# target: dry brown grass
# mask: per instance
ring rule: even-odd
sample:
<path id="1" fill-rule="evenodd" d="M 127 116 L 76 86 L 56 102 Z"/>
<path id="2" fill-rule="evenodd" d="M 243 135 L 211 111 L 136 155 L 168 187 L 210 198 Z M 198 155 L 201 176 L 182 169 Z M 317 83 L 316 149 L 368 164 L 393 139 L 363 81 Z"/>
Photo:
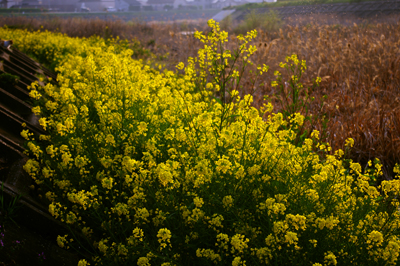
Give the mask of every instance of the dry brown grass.
<path id="1" fill-rule="evenodd" d="M 43 30 L 64 33 L 71 37 L 89 37 L 95 35 L 106 39 L 118 37 L 124 39 L 132 41 L 139 40 L 141 45 L 157 55 L 164 55 L 169 52 L 179 51 L 179 55 L 184 55 L 187 49 L 182 50 L 181 47 L 182 42 L 176 38 L 174 34 L 183 31 L 191 31 L 195 29 L 205 28 L 207 21 L 196 21 L 196 23 L 189 21 L 177 21 L 161 23 L 159 22 L 151 22 L 147 23 L 140 21 L 132 21 L 126 22 L 117 19 L 111 20 L 94 19 L 72 18 L 64 19 L 60 18 L 44 19 L 38 19 L 26 17 L 0 17 L 0 26 L 6 25 L 11 28 L 27 29 L 31 31 Z"/>
<path id="2" fill-rule="evenodd" d="M 312 96 L 319 100 L 323 95 L 329 96 L 321 110 L 330 119 L 327 128 L 327 140 L 335 150 L 344 147 L 345 139 L 354 138 L 355 146 L 350 155 L 351 158 L 365 166 L 370 159 L 378 158 L 383 162 L 385 179 L 393 176 L 392 170 L 395 163 L 400 163 L 400 24 L 397 18 L 391 18 L 390 22 L 357 21 L 358 25 L 348 20 L 339 24 L 331 19 L 314 17 L 314 19 L 297 18 L 276 32 L 265 32 L 261 29 L 255 43 L 259 49 L 253 59 L 255 64 L 265 64 L 271 67 L 265 79 L 257 82 L 256 87 L 266 82 L 256 93 L 250 81 L 251 73 L 246 76 L 242 93 L 254 93 L 255 106 L 262 104 L 263 95 L 271 95 L 276 91 L 270 86 L 274 71 L 287 55 L 296 54 L 302 59 L 306 60 L 308 68 L 302 80 L 303 84 L 310 85 L 316 76 L 322 77 L 323 81 L 318 89 L 314 91 Z M 185 62 L 187 57 L 195 55 L 201 44 L 190 35 L 180 34 L 182 30 L 207 30 L 205 23 L 187 24 L 183 28 L 177 23 L 156 23 L 146 24 L 138 22 L 126 23 L 119 21 L 85 20 L 79 19 L 40 21 L 19 18 L 9 19 L 0 17 L 0 25 L 29 25 L 32 30 L 39 29 L 42 24 L 45 29 L 62 32 L 71 36 L 86 37 L 96 34 L 103 37 L 118 36 L 122 38 L 139 40 L 144 47 L 150 50 L 164 63 L 166 68 L 173 69 L 178 62 Z M 318 107 L 319 102 L 315 100 L 310 109 L 316 115 L 321 111 Z M 317 123 L 314 128 L 322 130 L 322 123 Z M 275 101 L 275 110 L 279 111 L 281 106 Z"/>
<path id="3" fill-rule="evenodd" d="M 330 118 L 327 130 L 328 134 L 328 141 L 334 149 L 342 148 L 346 139 L 352 137 L 355 141 L 355 146 L 350 157 L 365 166 L 369 159 L 379 158 L 383 162 L 385 177 L 389 178 L 393 174 L 391 170 L 395 164 L 400 162 L 400 32 L 400 24 L 379 23 L 379 24 L 356 25 L 340 27 L 312 24 L 307 27 L 288 27 L 279 33 L 279 38 L 262 40 L 269 49 L 260 57 L 260 61 L 266 61 L 271 65 L 276 65 L 285 55 L 294 53 L 307 61 L 308 68 L 304 83 L 309 83 L 312 77 L 319 76 L 323 78 L 322 86 L 313 94 L 317 99 L 324 95 L 329 96 L 322 111 Z M 263 92 L 268 94 L 271 90 L 267 87 Z M 316 126 L 321 130 L 321 124 Z"/>

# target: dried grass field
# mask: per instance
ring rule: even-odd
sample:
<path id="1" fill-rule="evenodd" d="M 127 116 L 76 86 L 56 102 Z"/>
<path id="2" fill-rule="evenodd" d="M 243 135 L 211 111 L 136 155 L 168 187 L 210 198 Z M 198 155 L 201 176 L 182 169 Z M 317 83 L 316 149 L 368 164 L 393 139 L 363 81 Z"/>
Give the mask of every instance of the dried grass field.
<path id="1" fill-rule="evenodd" d="M 277 92 L 271 85 L 275 70 L 280 69 L 278 65 L 288 55 L 297 54 L 299 58 L 307 61 L 307 69 L 301 81 L 305 86 L 311 86 L 312 80 L 318 76 L 322 78 L 321 85 L 311 93 L 315 100 L 311 105 L 309 111 L 315 116 L 324 116 L 329 119 L 325 129 L 322 120 L 309 126 L 326 133 L 326 141 L 330 143 L 333 150 L 344 147 L 344 143 L 347 138 L 354 138 L 355 144 L 350 157 L 365 166 L 370 159 L 379 158 L 383 164 L 384 178 L 391 178 L 394 165 L 400 162 L 400 24 L 399 18 L 388 18 L 378 21 L 343 20 L 338 23 L 321 16 L 312 18 L 297 18 L 289 23 L 278 20 L 257 27 L 258 35 L 254 42 L 258 49 L 252 60 L 256 64 L 265 64 L 271 67 L 264 80 L 253 80 L 255 76 L 250 72 L 246 73 L 240 88 L 241 94 L 252 93 L 254 97 L 254 106 L 260 106 L 263 102 L 263 95 L 269 95 L 273 101 L 275 111 L 282 110 L 280 104 L 272 95 Z M 175 65 L 196 54 L 202 43 L 186 33 L 194 30 L 207 31 L 206 21 L 185 21 L 169 23 L 148 23 L 137 21 L 106 21 L 98 19 L 89 20 L 79 19 L 62 19 L 40 20 L 21 17 L 13 18 L 0 17 L 0 26 L 38 30 L 58 31 L 74 37 L 86 37 L 97 35 L 106 38 L 118 37 L 129 40 L 135 56 L 140 59 L 147 60 L 150 64 L 161 63 L 168 69 L 175 69 Z M 229 32 L 233 37 L 237 23 L 226 20 L 221 22 L 221 27 Z M 325 94 L 327 99 L 322 103 L 321 99 Z M 288 78 L 283 71 L 283 79 Z"/>

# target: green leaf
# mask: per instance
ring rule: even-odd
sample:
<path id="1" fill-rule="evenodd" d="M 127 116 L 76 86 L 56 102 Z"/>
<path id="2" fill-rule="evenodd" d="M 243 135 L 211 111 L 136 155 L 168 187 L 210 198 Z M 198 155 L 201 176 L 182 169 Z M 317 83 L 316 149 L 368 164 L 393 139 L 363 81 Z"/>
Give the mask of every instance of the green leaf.
<path id="1" fill-rule="evenodd" d="M 214 97 L 215 101 L 222 105 L 223 105 L 222 101 L 220 101 L 222 100 L 216 97 Z"/>

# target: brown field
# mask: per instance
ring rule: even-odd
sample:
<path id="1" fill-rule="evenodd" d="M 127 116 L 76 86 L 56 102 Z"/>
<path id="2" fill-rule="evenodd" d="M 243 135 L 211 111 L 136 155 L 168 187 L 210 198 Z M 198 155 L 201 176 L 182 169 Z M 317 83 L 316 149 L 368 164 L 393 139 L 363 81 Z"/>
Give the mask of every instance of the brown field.
<path id="1" fill-rule="evenodd" d="M 259 106 L 263 101 L 263 95 L 271 95 L 275 92 L 270 84 L 274 79 L 273 72 L 279 68 L 278 64 L 283 61 L 287 55 L 297 54 L 299 58 L 306 60 L 308 68 L 301 81 L 306 86 L 312 84 L 312 79 L 318 76 L 322 77 L 322 83 L 312 94 L 316 99 L 309 108 L 314 115 L 325 115 L 329 120 L 326 129 L 326 141 L 330 143 L 334 150 L 344 147 L 344 143 L 347 138 L 353 138 L 356 143 L 349 157 L 365 166 L 370 159 L 379 158 L 383 164 L 384 178 L 391 178 L 393 166 L 400 161 L 400 23 L 398 18 L 388 18 L 384 21 L 340 20 L 313 17 L 315 18 L 298 18 L 282 25 L 278 30 L 268 32 L 262 29 L 258 30 L 259 34 L 254 43 L 259 48 L 252 60 L 255 64 L 265 64 L 271 67 L 267 75 L 253 86 L 249 80 L 253 77 L 249 72 L 243 80 L 241 93 L 254 93 L 254 106 Z M 184 35 L 179 32 L 194 30 L 207 31 L 206 22 L 153 23 L 71 19 L 42 21 L 24 18 L 0 18 L 0 26 L 6 25 L 17 28 L 27 27 L 31 30 L 46 29 L 50 31 L 58 31 L 74 37 L 87 37 L 95 34 L 106 38 L 118 36 L 122 39 L 137 40 L 141 43 L 141 47 L 135 47 L 136 57 L 161 62 L 170 70 L 179 62 L 185 62 L 188 56 L 194 56 L 202 44 L 190 35 Z M 235 25 L 228 23 L 223 27 L 232 33 Z M 312 127 L 322 131 L 323 125 L 319 121 Z M 321 109 L 319 100 L 324 95 L 328 96 Z M 275 101 L 275 112 L 283 108 Z M 145 52 L 150 50 L 155 57 Z M 266 85 L 260 86 L 264 81 Z"/>

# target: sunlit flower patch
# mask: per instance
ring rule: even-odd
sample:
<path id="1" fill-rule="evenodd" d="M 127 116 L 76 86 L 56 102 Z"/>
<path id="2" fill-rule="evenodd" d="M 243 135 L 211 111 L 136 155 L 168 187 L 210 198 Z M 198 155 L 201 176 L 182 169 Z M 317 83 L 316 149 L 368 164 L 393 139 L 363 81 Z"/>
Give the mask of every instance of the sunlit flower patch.
<path id="1" fill-rule="evenodd" d="M 176 66 L 184 73 L 160 72 L 131 59 L 132 51 L 106 46 L 97 47 L 83 41 L 78 53 L 72 53 L 62 59 L 57 69 L 59 85 L 31 86 L 31 94 L 37 98 L 36 112 L 41 115 L 47 134 L 41 141 L 26 131 L 22 132 L 31 158 L 24 168 L 38 183 L 49 202 L 50 213 L 73 229 L 70 235 L 59 236 L 57 243 L 63 247 L 89 244 L 88 250 L 92 253 L 91 261 L 81 261 L 79 265 L 286 265 L 396 265 L 400 250 L 398 200 L 399 180 L 385 181 L 378 187 L 372 186 L 370 180 L 381 174 L 379 162 L 365 172 L 357 163 L 343 159 L 344 151 L 329 153 L 330 145 L 319 142 L 317 130 L 300 143 L 294 140 L 305 118 L 298 114 L 288 116 L 272 112 L 272 105 L 259 110 L 252 107 L 252 95 L 241 96 L 223 78 L 234 79 L 240 77 L 241 69 L 234 69 L 227 75 L 221 75 L 236 56 L 246 66 L 253 67 L 250 59 L 256 48 L 247 44 L 257 33 L 253 31 L 247 35 L 238 37 L 238 52 L 223 50 L 228 34 L 220 31 L 217 23 L 209 21 L 213 31 L 206 36 L 199 32 L 195 34 L 205 45 L 197 57 Z M 287 57 L 285 66 L 306 69 L 306 64 L 295 56 Z M 49 38 L 58 38 L 60 43 L 69 42 L 69 37 L 48 34 Z M 257 70 L 261 75 L 269 68 L 258 66 Z M 355 142 L 348 140 L 346 150 Z M 72 233 L 78 231 L 86 240 Z M 298 78 L 293 76 L 291 82 L 298 83 Z M 316 153 L 315 149 L 324 152 L 325 156 Z"/>

